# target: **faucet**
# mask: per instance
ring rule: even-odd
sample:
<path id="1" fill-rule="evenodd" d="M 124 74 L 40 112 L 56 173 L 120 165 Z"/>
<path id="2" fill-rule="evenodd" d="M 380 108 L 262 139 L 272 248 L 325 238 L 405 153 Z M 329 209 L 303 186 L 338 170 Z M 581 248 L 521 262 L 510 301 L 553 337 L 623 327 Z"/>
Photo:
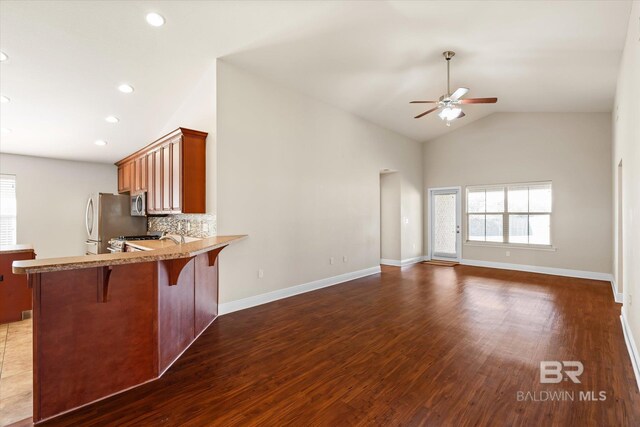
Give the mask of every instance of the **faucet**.
<path id="1" fill-rule="evenodd" d="M 170 240 L 177 244 L 185 243 L 185 240 L 184 235 L 181 235 L 181 238 L 179 242 L 175 237 L 167 235 L 166 232 L 163 232 L 162 236 L 158 239 L 161 240 Z"/>

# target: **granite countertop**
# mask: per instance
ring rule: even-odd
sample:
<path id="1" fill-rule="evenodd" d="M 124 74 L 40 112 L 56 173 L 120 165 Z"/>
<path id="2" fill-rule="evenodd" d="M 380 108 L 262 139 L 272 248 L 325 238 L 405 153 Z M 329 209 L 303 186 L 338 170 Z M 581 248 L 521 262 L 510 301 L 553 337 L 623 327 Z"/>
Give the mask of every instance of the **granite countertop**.
<path id="1" fill-rule="evenodd" d="M 26 252 L 30 252 L 34 250 L 32 245 L 30 244 L 18 244 L 14 245 L 0 245 L 0 253 L 3 254 L 17 253 Z"/>
<path id="2" fill-rule="evenodd" d="M 167 239 L 168 240 L 146 240 L 130 241 L 126 241 L 125 244 L 134 248 L 146 251 L 156 250 L 170 248 L 175 248 L 179 245 L 171 240 Z"/>
<path id="3" fill-rule="evenodd" d="M 182 244 L 173 244 L 159 249 L 134 252 L 123 252 L 107 254 L 54 258 L 22 261 L 14 261 L 12 265 L 14 274 L 29 274 L 108 266 L 175 259 L 195 256 L 236 242 L 245 239 L 248 235 L 232 235 L 228 236 L 216 236 Z"/>

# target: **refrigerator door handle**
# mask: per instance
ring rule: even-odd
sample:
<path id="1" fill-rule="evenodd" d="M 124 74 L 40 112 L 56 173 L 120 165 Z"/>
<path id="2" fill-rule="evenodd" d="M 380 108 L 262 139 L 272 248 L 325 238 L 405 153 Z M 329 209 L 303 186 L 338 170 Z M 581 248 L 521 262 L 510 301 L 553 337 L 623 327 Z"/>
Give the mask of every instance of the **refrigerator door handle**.
<path id="1" fill-rule="evenodd" d="M 93 201 L 93 197 L 90 197 L 87 203 L 85 219 L 86 230 L 88 234 L 89 238 L 91 238 L 93 228 L 94 224 Z M 90 210 L 91 212 L 91 224 L 89 224 L 89 220 Z"/>

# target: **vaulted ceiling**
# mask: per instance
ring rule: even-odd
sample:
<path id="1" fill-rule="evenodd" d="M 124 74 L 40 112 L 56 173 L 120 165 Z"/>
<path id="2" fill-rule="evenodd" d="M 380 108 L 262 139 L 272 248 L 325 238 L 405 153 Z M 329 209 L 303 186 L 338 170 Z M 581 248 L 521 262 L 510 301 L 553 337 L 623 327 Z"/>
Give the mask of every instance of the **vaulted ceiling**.
<path id="1" fill-rule="evenodd" d="M 152 140 L 218 57 L 421 142 L 497 111 L 538 112 L 611 112 L 620 57 L 630 12 L 631 1 L 477 2 L 246 2 L 150 1 L 21 2 L 1 1 L 0 6 L 0 49 L 10 57 L 0 65 L 0 91 L 12 101 L 0 105 L 0 125 L 12 131 L 0 135 L 0 151 L 5 152 L 111 163 Z M 436 99 L 446 91 L 446 70 L 441 51 L 456 50 L 452 65 L 452 87 L 470 87 L 469 97 L 498 96 L 498 104 L 465 107 L 466 117 L 448 129 L 434 114 L 418 120 L 412 118 L 425 108 L 407 103 L 414 99 Z M 166 19 L 164 27 L 152 28 L 143 19 L 148 11 L 160 12 Z M 116 89 L 124 81 L 135 87 L 135 92 L 126 96 Z M 113 125 L 104 120 L 110 114 L 121 120 Z M 93 144 L 98 138 L 110 142 L 105 148 Z"/>

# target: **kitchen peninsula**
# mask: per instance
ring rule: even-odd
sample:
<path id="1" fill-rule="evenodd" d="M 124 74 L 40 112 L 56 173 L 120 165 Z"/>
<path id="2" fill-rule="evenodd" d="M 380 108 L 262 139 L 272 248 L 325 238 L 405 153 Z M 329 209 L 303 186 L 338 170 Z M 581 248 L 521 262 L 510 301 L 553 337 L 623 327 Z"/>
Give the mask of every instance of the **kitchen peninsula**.
<path id="1" fill-rule="evenodd" d="M 218 255 L 223 248 L 246 237 L 242 235 L 212 237 L 192 242 L 156 249 L 100 255 L 20 261 L 13 262 L 13 273 L 28 275 L 29 286 L 33 289 L 34 396 L 33 421 L 37 423 L 160 377 L 218 315 Z"/>

